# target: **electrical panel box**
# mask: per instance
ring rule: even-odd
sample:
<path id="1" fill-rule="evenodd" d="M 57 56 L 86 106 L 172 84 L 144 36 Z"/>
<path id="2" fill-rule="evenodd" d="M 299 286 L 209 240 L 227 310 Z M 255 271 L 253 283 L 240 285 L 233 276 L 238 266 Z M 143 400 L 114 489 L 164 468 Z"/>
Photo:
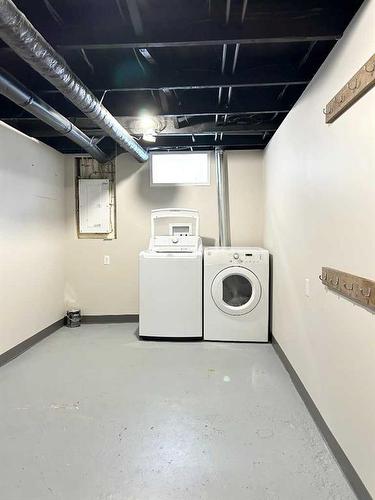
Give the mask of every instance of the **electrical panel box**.
<path id="1" fill-rule="evenodd" d="M 80 233 L 101 233 L 106 234 L 111 232 L 111 217 L 110 194 L 110 179 L 79 179 L 79 229 Z"/>

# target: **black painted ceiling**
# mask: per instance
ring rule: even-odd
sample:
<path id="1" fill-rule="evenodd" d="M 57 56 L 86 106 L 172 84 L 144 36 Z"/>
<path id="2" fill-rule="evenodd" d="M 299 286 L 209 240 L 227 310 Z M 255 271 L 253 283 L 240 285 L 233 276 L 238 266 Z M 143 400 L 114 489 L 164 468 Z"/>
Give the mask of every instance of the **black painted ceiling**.
<path id="1" fill-rule="evenodd" d="M 228 149 L 263 149 L 346 28 L 362 1 L 318 0 L 50 0 L 14 0 L 16 5 L 64 58 L 82 80 L 124 124 L 145 147 L 156 149 L 177 148 L 210 149 L 218 145 Z M 0 65 L 86 132 L 98 140 L 102 149 L 108 152 L 115 150 L 115 144 L 53 87 L 0 41 Z M 80 153 L 79 147 L 3 97 L 0 97 L 0 119 L 65 153 Z M 144 143 L 134 124 L 134 120 L 143 111 L 157 116 L 158 136 L 155 143 Z"/>

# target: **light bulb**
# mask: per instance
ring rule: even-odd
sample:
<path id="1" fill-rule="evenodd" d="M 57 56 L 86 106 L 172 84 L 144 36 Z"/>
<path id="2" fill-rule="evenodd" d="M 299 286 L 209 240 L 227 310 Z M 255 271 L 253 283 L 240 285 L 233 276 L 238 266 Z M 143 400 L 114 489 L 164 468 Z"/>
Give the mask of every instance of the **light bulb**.
<path id="1" fill-rule="evenodd" d="M 156 142 L 156 136 L 151 133 L 144 133 L 142 137 L 143 140 L 147 142 Z"/>
<path id="2" fill-rule="evenodd" d="M 151 131 L 154 132 L 156 127 L 156 125 L 155 121 L 152 116 L 148 115 L 144 115 L 139 118 L 139 126 L 142 130 L 143 132 L 147 133 Z"/>

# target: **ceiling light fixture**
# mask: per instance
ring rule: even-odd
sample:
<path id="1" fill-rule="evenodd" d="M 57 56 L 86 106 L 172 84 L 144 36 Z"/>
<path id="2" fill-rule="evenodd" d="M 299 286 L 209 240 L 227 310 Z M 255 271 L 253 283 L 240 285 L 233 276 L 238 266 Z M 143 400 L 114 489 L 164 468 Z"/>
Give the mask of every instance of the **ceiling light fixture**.
<path id="1" fill-rule="evenodd" d="M 142 115 L 141 115 L 138 121 L 138 124 L 141 129 L 145 132 L 151 131 L 149 130 L 155 131 L 156 125 L 155 119 L 150 115 L 146 114 Z"/>
<path id="2" fill-rule="evenodd" d="M 137 126 L 142 134 L 142 139 L 147 142 L 152 142 L 152 143 L 156 142 L 156 133 L 157 123 L 155 119 L 150 115 L 146 114 L 142 114 L 137 121 L 138 121 Z"/>
<path id="3" fill-rule="evenodd" d="M 142 139 L 147 142 L 150 142 L 155 143 L 156 141 L 156 136 L 151 133 L 145 133 L 142 135 Z"/>

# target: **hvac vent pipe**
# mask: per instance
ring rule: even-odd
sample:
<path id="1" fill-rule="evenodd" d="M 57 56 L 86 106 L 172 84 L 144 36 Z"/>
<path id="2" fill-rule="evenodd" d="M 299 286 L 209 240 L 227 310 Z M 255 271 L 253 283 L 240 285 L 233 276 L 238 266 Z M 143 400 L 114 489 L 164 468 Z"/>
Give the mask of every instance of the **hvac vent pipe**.
<path id="1" fill-rule="evenodd" d="M 2 68 L 0 68 L 0 93 L 36 117 L 50 126 L 63 135 L 67 137 L 80 146 L 95 159 L 100 162 L 105 162 L 107 159 L 105 153 L 91 142 L 90 138 L 57 111 L 34 94 Z"/>
<path id="2" fill-rule="evenodd" d="M 218 208 L 219 230 L 219 246 L 231 246 L 230 236 L 229 219 L 228 194 L 228 182 L 226 165 L 223 158 L 223 150 L 220 148 L 215 148 L 216 181 L 217 181 Z"/>
<path id="3" fill-rule="evenodd" d="M 99 101 L 95 96 L 72 71 L 64 60 L 40 34 L 11 0 L 0 0 L 0 37 L 25 61 L 53 85 L 68 99 L 90 119 L 140 162 L 148 160 L 148 154 L 130 135 L 103 105 Z"/>

